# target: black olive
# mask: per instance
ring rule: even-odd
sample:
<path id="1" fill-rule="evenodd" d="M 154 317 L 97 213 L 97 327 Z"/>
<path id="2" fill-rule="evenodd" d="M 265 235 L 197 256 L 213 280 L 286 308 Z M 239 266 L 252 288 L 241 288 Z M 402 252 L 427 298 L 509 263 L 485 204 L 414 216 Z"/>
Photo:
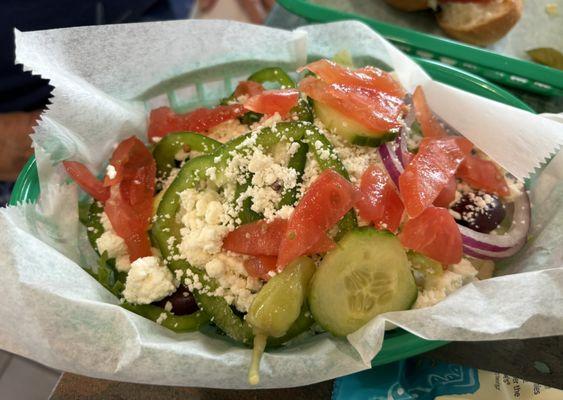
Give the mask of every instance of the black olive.
<path id="1" fill-rule="evenodd" d="M 186 315 L 191 314 L 198 310 L 198 307 L 194 297 L 187 287 L 181 285 L 176 292 L 161 300 L 154 304 L 163 308 L 164 308 L 167 302 L 170 302 L 172 305 L 172 312 L 176 315 Z"/>
<path id="2" fill-rule="evenodd" d="M 463 194 L 459 200 L 450 208 L 458 214 L 455 217 L 456 221 L 460 224 L 478 232 L 485 233 L 489 233 L 498 227 L 505 217 L 506 213 L 505 207 L 499 197 L 493 194 L 490 194 L 480 191 L 478 192 L 471 192 Z"/>

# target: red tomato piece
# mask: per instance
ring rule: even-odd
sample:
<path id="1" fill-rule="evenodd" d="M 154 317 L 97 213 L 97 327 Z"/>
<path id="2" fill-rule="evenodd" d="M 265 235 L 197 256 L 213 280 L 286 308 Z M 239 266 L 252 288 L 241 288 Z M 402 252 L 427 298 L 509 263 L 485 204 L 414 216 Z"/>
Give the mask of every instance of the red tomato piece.
<path id="1" fill-rule="evenodd" d="M 118 144 L 111 157 L 109 163 L 111 165 L 115 168 L 116 173 L 114 178 L 110 179 L 107 175 L 104 178 L 104 186 L 112 186 L 118 184 L 124 179 L 131 179 L 135 175 L 137 170 L 154 162 L 152 155 L 144 144 L 136 136 L 131 136 Z"/>
<path id="2" fill-rule="evenodd" d="M 126 244 L 131 261 L 141 257 L 152 255 L 150 242 L 147 231 L 148 230 L 153 209 L 153 198 L 156 180 L 156 163 L 146 146 L 137 137 L 130 137 L 119 144 L 112 155 L 110 162 L 116 170 L 116 177 L 112 179 L 106 178 L 106 185 L 111 187 L 110 197 L 105 204 L 104 209 L 117 235 L 123 238 Z"/>
<path id="3" fill-rule="evenodd" d="M 269 223 L 264 220 L 262 220 L 242 225 L 237 228 L 226 236 L 223 242 L 223 249 L 237 253 L 258 256 L 260 255 L 269 256 L 277 256 L 282 238 L 287 228 L 287 220 L 280 219 L 276 219 Z"/>
<path id="4" fill-rule="evenodd" d="M 287 230 L 282 239 L 279 250 L 278 263 L 278 269 L 281 269 L 300 256 L 309 253 L 322 237 L 326 236 L 326 231 L 336 224 L 352 207 L 358 196 L 356 190 L 350 182 L 334 171 L 327 169 L 312 183 L 303 196 L 289 219 Z"/>
<path id="5" fill-rule="evenodd" d="M 439 208 L 431 206 L 427 208 L 417 217 L 406 222 L 399 237 L 403 246 L 423 254 L 445 265 L 455 264 L 461 261 L 463 251 L 461 234 L 454 219 L 446 208 Z"/>
<path id="6" fill-rule="evenodd" d="M 315 100 L 332 107 L 366 127 L 369 130 L 376 132 L 386 132 L 393 129 L 398 129 L 400 125 L 399 117 L 402 115 L 404 106 L 402 99 L 380 91 L 373 89 L 334 83 L 335 84 L 329 84 L 313 77 L 307 77 L 299 83 L 300 90 Z"/>
<path id="7" fill-rule="evenodd" d="M 268 90 L 249 98 L 244 104 L 245 109 L 262 114 L 269 115 L 274 115 L 277 111 L 283 119 L 287 116 L 292 108 L 296 106 L 299 98 L 299 92 L 295 89 L 279 89 L 275 90 Z"/>
<path id="8" fill-rule="evenodd" d="M 326 234 L 319 237 L 319 239 L 304 255 L 322 254 L 328 252 L 336 247 L 336 243 Z"/>
<path id="9" fill-rule="evenodd" d="M 102 182 L 95 177 L 83 163 L 72 161 L 63 161 L 63 165 L 67 173 L 81 188 L 95 199 L 104 202 L 109 199 L 110 193 L 109 188 L 105 187 Z"/>
<path id="10" fill-rule="evenodd" d="M 407 166 L 399 178 L 399 188 L 407 213 L 411 218 L 415 218 L 434 202 L 440 193 L 448 184 L 462 161 L 472 149 L 472 145 L 466 138 L 452 136 L 440 138 L 424 138 L 421 143 L 418 152 Z"/>
<path id="11" fill-rule="evenodd" d="M 496 166 L 494 162 L 477 157 L 477 156 L 470 155 L 464 159 L 455 175 L 474 188 L 483 190 L 491 193 L 495 193 L 501 196 L 507 196 L 511 193 L 503 175 Z"/>
<path id="12" fill-rule="evenodd" d="M 228 234 L 223 241 L 223 249 L 241 254 L 257 256 L 273 256 L 277 257 L 282 239 L 287 229 L 288 221 L 283 219 L 276 219 L 270 222 L 262 220 L 242 225 Z M 324 253 L 332 249 L 335 245 L 334 241 L 325 234 L 312 246 L 307 255 L 313 254 Z"/>
<path id="13" fill-rule="evenodd" d="M 433 205 L 437 207 L 443 207 L 448 208 L 450 203 L 455 200 L 455 196 L 457 184 L 455 177 L 451 177 L 446 185 L 439 194 L 437 198 L 434 200 Z"/>
<path id="14" fill-rule="evenodd" d="M 375 165 L 370 165 L 362 175 L 360 185 L 361 198 L 355 205 L 358 210 L 360 215 L 364 220 L 371 221 L 377 229 L 386 229 L 394 233 L 398 230 L 404 210 L 404 206 L 394 185 L 385 172 Z"/>
<path id="15" fill-rule="evenodd" d="M 322 59 L 309 64 L 299 69 L 298 73 L 306 69 L 312 72 L 323 81 L 329 84 L 340 84 L 375 89 L 389 94 L 401 98 L 406 94 L 400 83 L 393 79 L 392 75 L 375 67 L 370 66 L 353 70 L 342 66 L 330 60 Z"/>
<path id="16" fill-rule="evenodd" d="M 412 97 L 413 104 L 415 111 L 416 119 L 419 123 L 423 134 L 426 137 L 440 137 L 447 136 L 447 133 L 445 129 L 440 123 L 430 108 L 426 100 L 423 90 L 421 86 L 417 86 Z"/>
<path id="17" fill-rule="evenodd" d="M 271 277 L 268 272 L 276 270 L 277 256 L 253 256 L 244 261 L 244 266 L 246 270 L 250 276 L 262 279 L 268 281 Z"/>
<path id="18" fill-rule="evenodd" d="M 234 97 L 237 98 L 242 95 L 253 96 L 259 94 L 264 91 L 263 85 L 257 82 L 251 81 L 240 81 L 236 88 L 234 92 Z"/>
<path id="19" fill-rule="evenodd" d="M 200 133 L 205 133 L 211 128 L 221 123 L 238 117 L 242 115 L 246 112 L 243 106 L 239 104 L 221 105 L 211 109 L 203 108 L 199 108 L 185 114 L 177 114 L 168 107 L 162 107 L 152 110 L 149 117 L 149 122 L 148 135 L 150 141 L 157 137 L 162 137 L 169 133 L 179 131 L 192 131 Z"/>
<path id="20" fill-rule="evenodd" d="M 138 258 L 152 255 L 150 242 L 147 234 L 148 226 L 148 220 L 139 217 L 139 215 L 124 197 L 119 187 L 116 186 L 111 189 L 111 194 L 109 200 L 104 204 L 104 209 L 117 235 L 123 238 L 126 244 L 131 262 Z"/>

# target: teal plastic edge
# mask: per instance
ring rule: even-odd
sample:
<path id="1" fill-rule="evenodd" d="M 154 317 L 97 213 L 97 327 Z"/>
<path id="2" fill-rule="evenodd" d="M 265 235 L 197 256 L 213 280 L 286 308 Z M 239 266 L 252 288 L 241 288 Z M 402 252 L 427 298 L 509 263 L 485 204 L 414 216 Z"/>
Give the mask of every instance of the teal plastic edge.
<path id="1" fill-rule="evenodd" d="M 328 22 L 354 19 L 365 23 L 381 34 L 405 52 L 415 56 L 431 57 L 443 62 L 453 62 L 455 66 L 467 70 L 493 81 L 509 86 L 548 96 L 563 96 L 563 72 L 555 69 L 528 61 L 507 56 L 445 38 L 438 37 L 389 24 L 355 14 L 340 11 L 317 4 L 313 4 L 306 0 L 277 0 L 279 4 L 287 10 L 312 22 Z"/>
<path id="2" fill-rule="evenodd" d="M 479 77 L 458 69 L 429 60 L 412 57 L 432 78 L 478 95 L 532 112 L 534 111 L 523 102 L 503 89 Z M 445 341 L 438 341 L 426 340 L 399 328 L 386 333 L 382 348 L 372 362 L 372 366 L 382 365 L 420 354 L 434 349 L 449 343 Z M 32 156 L 21 171 L 15 184 L 9 205 L 14 205 L 24 202 L 35 202 L 39 196 L 39 179 L 36 166 L 35 158 Z"/>

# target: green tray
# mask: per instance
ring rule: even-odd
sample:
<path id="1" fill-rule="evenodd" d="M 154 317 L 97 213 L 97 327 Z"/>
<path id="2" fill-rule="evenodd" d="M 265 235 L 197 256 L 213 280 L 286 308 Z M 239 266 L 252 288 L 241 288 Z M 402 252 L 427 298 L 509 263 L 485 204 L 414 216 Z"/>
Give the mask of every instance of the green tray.
<path id="1" fill-rule="evenodd" d="M 433 79 L 481 96 L 532 112 L 534 111 L 520 100 L 501 88 L 479 77 L 453 67 L 428 60 L 412 57 Z M 443 341 L 433 341 L 425 340 L 401 329 L 396 329 L 386 333 L 382 349 L 372 362 L 373 366 L 381 365 L 406 358 L 432 350 L 447 343 Z M 10 205 L 15 205 L 22 202 L 35 202 L 39 195 L 39 180 L 34 156 L 31 157 L 17 179 L 10 201 Z"/>
<path id="2" fill-rule="evenodd" d="M 355 14 L 345 12 L 313 3 L 308 0 L 278 0 L 278 3 L 288 11 L 306 19 L 311 22 L 327 22 L 353 19 L 361 21 L 367 24 L 407 54 L 437 61 L 454 66 L 500 84 L 548 96 L 563 96 L 563 71 L 558 70 L 528 61 L 507 56 L 444 38 L 434 36 L 399 27 Z"/>

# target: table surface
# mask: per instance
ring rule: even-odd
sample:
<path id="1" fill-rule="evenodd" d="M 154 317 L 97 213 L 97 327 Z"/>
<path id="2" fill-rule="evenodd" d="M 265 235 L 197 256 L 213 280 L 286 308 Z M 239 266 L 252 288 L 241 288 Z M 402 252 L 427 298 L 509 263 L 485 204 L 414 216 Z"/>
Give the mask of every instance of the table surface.
<path id="1" fill-rule="evenodd" d="M 563 389 L 563 336 L 534 339 L 480 342 L 454 342 L 425 354 L 424 356 L 438 360 L 462 364 L 473 367 L 503 373 L 530 381 Z M 164 400 L 187 399 L 214 400 L 242 400 L 287 399 L 295 400 L 330 399 L 332 391 L 333 380 L 298 388 L 267 390 L 231 390 L 171 387 L 152 385 L 144 385 L 89 378 L 65 372 L 49 400 Z"/>
<path id="2" fill-rule="evenodd" d="M 533 382 L 563 389 L 563 336 L 545 338 L 520 340 L 478 342 L 454 342 L 423 355 L 438 360 L 461 364 L 472 367 L 503 373 Z M 289 399 L 293 400 L 310 399 L 329 399 L 332 392 L 333 380 L 299 388 L 271 390 L 230 390 L 171 387 L 152 385 L 143 385 L 90 378 L 65 372 L 49 399 L 54 400 L 134 400 L 142 400 L 146 399 L 157 400 L 191 399 L 212 400 Z M 529 104 L 538 112 L 560 112 L 563 107 L 563 98 L 544 98 L 525 92 L 508 89 Z M 267 25 L 288 29 L 306 24 L 305 20 L 290 14 L 276 5 L 267 22 Z"/>

